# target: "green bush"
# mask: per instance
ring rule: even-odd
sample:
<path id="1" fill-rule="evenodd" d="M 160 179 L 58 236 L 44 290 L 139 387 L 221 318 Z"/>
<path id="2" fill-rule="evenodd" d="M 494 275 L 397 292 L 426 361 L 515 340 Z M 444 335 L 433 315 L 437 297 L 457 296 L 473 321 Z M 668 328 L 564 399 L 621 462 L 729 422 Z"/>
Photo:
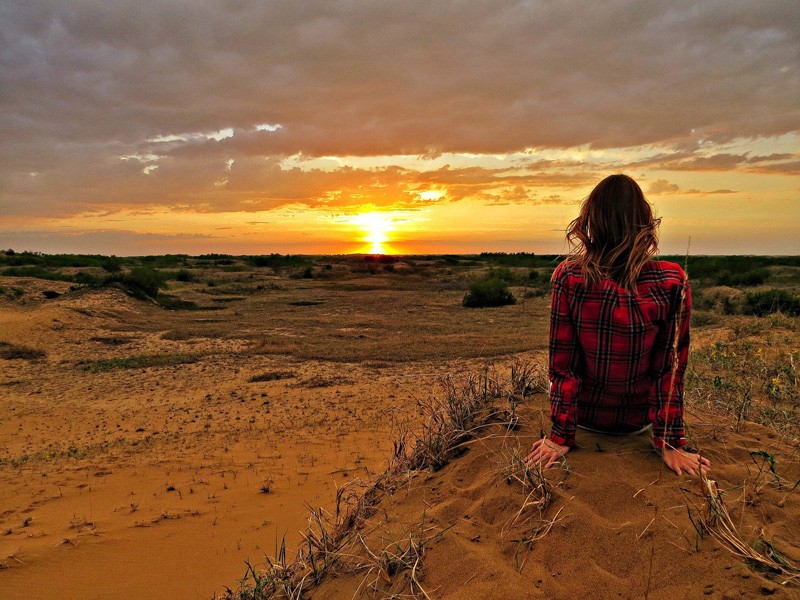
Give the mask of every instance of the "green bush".
<path id="1" fill-rule="evenodd" d="M 737 286 L 753 286 L 763 284 L 770 276 L 770 271 L 764 268 L 734 273 L 727 271 L 721 272 L 717 278 L 716 285 Z"/>
<path id="2" fill-rule="evenodd" d="M 463 306 L 472 308 L 479 307 L 494 307 L 508 305 L 516 303 L 516 298 L 510 290 L 505 282 L 499 279 L 482 279 L 472 284 L 468 292 L 464 297 L 462 301 Z"/>
<path id="3" fill-rule="evenodd" d="M 73 281 L 73 278 L 68 275 L 46 269 L 39 266 L 23 266 L 19 267 L 10 267 L 3 270 L 2 276 L 25 277 L 38 278 L 40 279 L 62 281 Z"/>
<path id="4" fill-rule="evenodd" d="M 163 274 L 147 267 L 137 267 L 119 277 L 114 277 L 111 281 L 120 283 L 130 294 L 138 298 L 142 299 L 147 297 L 152 298 L 156 297 L 160 288 L 165 287 L 165 280 Z"/>
<path id="5" fill-rule="evenodd" d="M 184 282 L 191 282 L 195 280 L 195 278 L 192 272 L 185 269 L 183 269 L 177 272 L 174 277 L 177 281 Z"/>
<path id="6" fill-rule="evenodd" d="M 74 275 L 73 280 L 76 283 L 87 285 L 97 285 L 101 283 L 101 280 L 97 277 L 89 273 L 81 271 Z"/>
<path id="7" fill-rule="evenodd" d="M 117 257 L 110 257 L 102 263 L 101 266 L 104 270 L 110 273 L 119 273 L 122 269 L 122 260 Z"/>
<path id="8" fill-rule="evenodd" d="M 742 311 L 746 314 L 761 316 L 774 313 L 779 311 L 785 315 L 794 316 L 800 315 L 800 296 L 784 290 L 774 289 L 747 293 Z"/>

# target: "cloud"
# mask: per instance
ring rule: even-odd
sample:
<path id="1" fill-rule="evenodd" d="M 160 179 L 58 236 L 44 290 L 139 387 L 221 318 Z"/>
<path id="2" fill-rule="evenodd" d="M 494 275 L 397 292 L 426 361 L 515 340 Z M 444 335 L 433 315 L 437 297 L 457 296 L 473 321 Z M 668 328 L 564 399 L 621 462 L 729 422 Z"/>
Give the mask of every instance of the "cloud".
<path id="1" fill-rule="evenodd" d="M 648 190 L 649 194 L 673 194 L 679 192 L 679 186 L 676 184 L 668 182 L 666 179 L 658 179 L 651 183 Z"/>
<path id="2" fill-rule="evenodd" d="M 13 248 L 19 251 L 28 250 L 49 253 L 64 252 L 65 247 L 70 252 L 88 254 L 102 253 L 120 255 L 139 255 L 148 254 L 154 246 L 159 247 L 162 253 L 183 253 L 191 250 L 200 254 L 209 242 L 220 243 L 214 236 L 199 234 L 162 234 L 144 233 L 121 230 L 102 230 L 72 233 L 54 230 L 36 230 L 21 232 L 1 232 L 3 247 Z"/>
<path id="3" fill-rule="evenodd" d="M 445 153 L 507 153 L 526 149 L 605 148 L 659 145 L 678 149 L 659 158 L 662 167 L 677 170 L 749 169 L 755 172 L 797 172 L 797 159 L 733 154 L 700 155 L 696 144 L 785 134 L 800 128 L 799 15 L 791 3 L 732 0 L 657 2 L 525 2 L 509 0 L 440 3 L 420 1 L 320 2 L 229 0 L 143 0 L 129 3 L 31 0 L 4 4 L 0 11 L 0 213 L 65 215 L 114 205 L 187 207 L 194 210 L 262 209 L 294 202 L 334 206 L 357 203 L 369 192 L 375 205 L 414 203 L 414 185 L 447 184 L 449 200 L 490 193 L 501 202 L 532 201 L 520 186 L 557 183 L 573 190 L 604 169 L 602 164 L 568 171 L 549 165 L 527 174 L 464 170 L 411 172 L 400 166 L 380 172 L 341 169 L 336 175 L 279 168 L 285 156 L 404 155 L 434 159 Z"/>

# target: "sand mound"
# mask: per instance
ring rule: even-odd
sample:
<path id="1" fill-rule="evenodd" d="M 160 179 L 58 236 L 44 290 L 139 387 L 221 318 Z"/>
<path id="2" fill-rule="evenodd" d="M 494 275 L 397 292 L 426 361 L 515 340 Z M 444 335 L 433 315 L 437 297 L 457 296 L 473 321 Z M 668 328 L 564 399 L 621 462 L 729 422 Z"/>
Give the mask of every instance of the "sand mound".
<path id="1" fill-rule="evenodd" d="M 546 423 L 541 422 L 541 398 L 521 409 L 520 428 L 510 433 L 503 424 L 492 424 L 466 445 L 467 451 L 437 472 L 423 471 L 408 474 L 390 493 L 386 493 L 341 554 L 338 566 L 310 596 L 321 599 L 350 599 L 361 594 L 371 597 L 492 598 L 716 598 L 797 597 L 797 581 L 786 584 L 787 575 L 754 568 L 725 548 L 707 532 L 702 537 L 695 526 L 707 509 L 707 499 L 700 480 L 676 476 L 663 468 L 646 435 L 626 439 L 579 432 L 579 447 L 569 455 L 566 468 L 547 471 L 545 477 L 551 499 L 543 511 L 537 490 L 522 484 L 520 460 Z M 717 481 L 738 533 L 746 543 L 762 551 L 774 547 L 777 558 L 797 565 L 800 558 L 800 500 L 794 487 L 800 475 L 797 451 L 768 429 L 751 423 L 738 433 L 728 424 L 698 413 L 687 416 L 693 443 L 714 462 L 710 477 Z"/>

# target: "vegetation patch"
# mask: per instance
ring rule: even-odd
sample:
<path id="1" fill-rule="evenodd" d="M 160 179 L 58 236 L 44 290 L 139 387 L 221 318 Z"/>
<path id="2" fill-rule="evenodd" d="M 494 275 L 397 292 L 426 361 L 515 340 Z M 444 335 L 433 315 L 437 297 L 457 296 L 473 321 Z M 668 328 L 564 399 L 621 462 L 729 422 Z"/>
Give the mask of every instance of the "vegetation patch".
<path id="1" fill-rule="evenodd" d="M 100 343 L 111 346 L 115 346 L 124 345 L 132 342 L 135 338 L 120 336 L 96 336 L 89 338 L 91 342 L 92 341 Z"/>
<path id="2" fill-rule="evenodd" d="M 28 277 L 56 281 L 74 281 L 73 277 L 38 266 L 24 266 L 22 267 L 11 267 L 7 268 L 2 271 L 2 276 L 21 277 Z"/>
<path id="3" fill-rule="evenodd" d="M 174 353 L 173 354 L 139 355 L 120 358 L 99 360 L 88 363 L 83 366 L 84 371 L 92 373 L 104 372 L 119 369 L 140 369 L 152 367 L 161 367 L 192 363 L 197 362 L 201 357 L 195 354 Z"/>
<path id="4" fill-rule="evenodd" d="M 248 381 L 252 383 L 259 382 L 265 382 L 284 379 L 297 377 L 294 372 L 286 371 L 268 371 L 255 376 L 251 377 Z"/>
<path id="5" fill-rule="evenodd" d="M 732 273 L 729 271 L 724 271 L 717 277 L 716 284 L 737 287 L 750 286 L 754 286 L 762 284 L 771 276 L 770 271 L 765 268 L 755 269 L 743 272 Z"/>
<path id="6" fill-rule="evenodd" d="M 791 316 L 796 316 L 800 315 L 800 296 L 783 289 L 773 289 L 753 292 L 748 293 L 745 297 L 743 312 L 750 315 L 763 316 L 779 312 Z"/>
<path id="7" fill-rule="evenodd" d="M 296 387 L 317 388 L 345 385 L 354 385 L 354 381 L 345 377 L 337 376 L 327 377 L 319 375 L 315 375 L 298 383 Z"/>
<path id="8" fill-rule="evenodd" d="M 172 295 L 159 293 L 155 299 L 155 302 L 160 306 L 168 310 L 187 310 L 191 311 L 198 310 L 216 310 L 220 308 L 215 306 L 209 307 L 202 307 L 192 301 L 184 300 Z"/>
<path id="9" fill-rule="evenodd" d="M 718 342 L 705 349 L 695 349 L 690 354 L 686 380 L 686 401 L 705 407 L 714 414 L 727 414 L 735 417 L 737 429 L 744 426 L 747 421 L 755 421 L 800 440 L 800 349 L 780 348 L 768 342 L 760 343 L 750 340 L 741 340 L 732 343 Z"/>
<path id="10" fill-rule="evenodd" d="M 0 341 L 0 358 L 8 360 L 19 359 L 32 360 L 42 358 L 46 356 L 46 352 L 42 350 Z"/>
<path id="11" fill-rule="evenodd" d="M 516 298 L 509 288 L 506 282 L 500 279 L 483 279 L 473 283 L 470 287 L 468 292 L 464 297 L 462 301 L 463 306 L 471 308 L 496 307 L 515 304 Z"/>

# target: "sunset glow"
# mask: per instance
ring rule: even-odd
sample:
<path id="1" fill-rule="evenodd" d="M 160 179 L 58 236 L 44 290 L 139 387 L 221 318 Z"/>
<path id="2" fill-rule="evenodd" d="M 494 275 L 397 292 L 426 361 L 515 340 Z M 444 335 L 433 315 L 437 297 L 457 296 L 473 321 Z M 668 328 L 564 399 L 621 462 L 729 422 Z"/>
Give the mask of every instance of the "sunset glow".
<path id="1" fill-rule="evenodd" d="M 387 216 L 381 213 L 375 212 L 361 213 L 352 219 L 351 223 L 357 226 L 363 230 L 365 234 L 363 240 L 367 245 L 363 252 L 370 254 L 384 254 L 389 253 L 385 245 L 389 240 L 388 233 L 393 230 L 391 222 Z"/>
<path id="2" fill-rule="evenodd" d="M 622 172 L 636 178 L 662 218 L 662 250 L 682 253 L 689 237 L 697 253 L 797 254 L 796 223 L 800 222 L 800 72 L 796 10 L 791 3 L 745 0 L 734 2 L 621 3 L 612 10 L 597 2 L 577 13 L 561 2 L 353 3 L 327 12 L 316 2 L 216 3 L 198 0 L 190 17 L 176 22 L 171 1 L 146 0 L 124 8 L 112 2 L 13 3 L 0 22 L 0 32 L 10 43 L 4 59 L 0 151 L 0 247 L 22 250 L 119 254 L 198 253 L 341 253 L 527 251 L 562 252 L 564 230 L 595 183 L 611 173 Z"/>

